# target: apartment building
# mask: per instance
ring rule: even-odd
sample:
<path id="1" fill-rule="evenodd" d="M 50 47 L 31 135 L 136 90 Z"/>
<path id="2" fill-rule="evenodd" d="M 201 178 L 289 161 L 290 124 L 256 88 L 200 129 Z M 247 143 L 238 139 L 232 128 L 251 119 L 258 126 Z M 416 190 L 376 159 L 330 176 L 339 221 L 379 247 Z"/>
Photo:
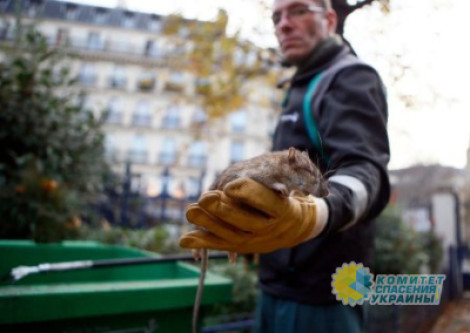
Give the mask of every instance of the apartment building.
<path id="1" fill-rule="evenodd" d="M 35 20 L 39 30 L 46 35 L 50 44 L 70 49 L 77 56 L 70 59 L 70 67 L 86 93 L 85 106 L 98 114 L 107 112 L 105 128 L 106 140 L 106 154 L 116 172 L 124 173 L 126 161 L 131 163 L 134 188 L 151 196 L 158 195 L 162 188 L 162 175 L 165 169 L 169 170 L 169 190 L 171 195 L 181 197 L 197 194 L 202 176 L 203 188 L 207 188 L 217 173 L 233 162 L 245 159 L 267 151 L 270 147 L 270 139 L 276 119 L 275 101 L 280 99 L 280 92 L 262 80 L 251 79 L 243 88 L 246 102 L 242 108 L 218 119 L 209 120 L 201 102 L 197 87 L 200 79 L 192 72 L 183 70 L 174 65 L 173 59 L 184 56 L 193 45 L 186 39 L 188 32 L 184 25 L 176 35 L 170 36 L 163 33 L 166 17 L 156 14 L 130 11 L 125 8 L 106 8 L 52 0 L 22 0 L 22 15 L 27 19 Z M 1 23 L 0 28 L 2 40 L 11 38 L 13 33 L 15 6 L 15 0 L 0 0 Z M 256 55 L 240 53 L 234 54 L 243 61 L 249 61 Z"/>

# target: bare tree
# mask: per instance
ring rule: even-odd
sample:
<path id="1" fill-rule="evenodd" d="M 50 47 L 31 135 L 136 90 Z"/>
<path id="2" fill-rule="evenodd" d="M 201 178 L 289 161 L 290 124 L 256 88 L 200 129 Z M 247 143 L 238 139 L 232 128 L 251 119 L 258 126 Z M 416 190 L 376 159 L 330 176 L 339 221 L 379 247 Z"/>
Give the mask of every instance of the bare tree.
<path id="1" fill-rule="evenodd" d="M 380 3 L 381 7 L 384 12 L 389 12 L 389 4 L 390 0 L 332 0 L 332 5 L 337 13 L 338 19 L 337 28 L 336 32 L 353 51 L 354 53 L 354 49 L 348 40 L 344 37 L 344 30 L 347 17 L 355 11 L 376 2 Z"/>
<path id="2" fill-rule="evenodd" d="M 390 0 L 332 0 L 332 4 L 337 13 L 338 17 L 337 33 L 342 37 L 344 33 L 344 28 L 347 17 L 356 10 L 360 9 L 375 2 L 379 2 L 385 12 L 389 10 L 389 4 Z"/>

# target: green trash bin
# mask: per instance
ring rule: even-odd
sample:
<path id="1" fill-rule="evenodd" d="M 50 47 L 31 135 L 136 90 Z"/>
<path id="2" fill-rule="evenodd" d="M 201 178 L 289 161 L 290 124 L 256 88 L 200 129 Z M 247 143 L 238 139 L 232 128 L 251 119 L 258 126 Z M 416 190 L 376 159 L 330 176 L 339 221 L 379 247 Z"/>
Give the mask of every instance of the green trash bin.
<path id="1" fill-rule="evenodd" d="M 145 333 L 158 332 L 190 332 L 193 305 L 200 272 L 198 268 L 181 262 L 162 263 L 67 271 L 30 275 L 14 284 L 3 282 L 0 286 L 0 332 L 64 332 L 75 333 L 108 332 Z M 28 241 L 0 241 L 0 276 L 6 276 L 12 268 L 22 265 L 29 266 L 45 263 L 68 261 L 150 257 L 159 255 L 148 252 L 125 247 L 104 245 L 96 242 L 83 242 L 71 241 L 54 244 L 38 244 Z M 207 273 L 202 302 L 202 307 L 213 304 L 231 301 L 232 282 L 228 279 L 214 274 Z"/>

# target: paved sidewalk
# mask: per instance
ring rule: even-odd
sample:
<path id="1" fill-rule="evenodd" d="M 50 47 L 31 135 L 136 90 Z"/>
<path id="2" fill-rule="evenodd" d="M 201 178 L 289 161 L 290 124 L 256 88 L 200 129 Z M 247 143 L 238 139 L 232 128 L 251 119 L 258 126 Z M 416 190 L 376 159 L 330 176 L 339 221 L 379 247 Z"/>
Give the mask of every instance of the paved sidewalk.
<path id="1" fill-rule="evenodd" d="M 446 305 L 444 310 L 430 332 L 433 333 L 470 333 L 470 298 L 466 298 L 461 300 L 452 302 Z"/>

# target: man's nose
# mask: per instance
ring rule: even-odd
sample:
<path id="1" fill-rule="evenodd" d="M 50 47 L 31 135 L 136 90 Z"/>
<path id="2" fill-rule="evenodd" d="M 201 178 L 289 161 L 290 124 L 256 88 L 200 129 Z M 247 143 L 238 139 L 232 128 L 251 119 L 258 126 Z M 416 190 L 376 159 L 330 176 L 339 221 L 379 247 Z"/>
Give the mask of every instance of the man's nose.
<path id="1" fill-rule="evenodd" d="M 288 15 L 287 16 L 287 12 L 282 12 L 280 16 L 280 19 L 277 25 L 276 24 L 276 29 L 284 31 L 284 30 L 289 29 L 292 27 L 292 23 Z"/>

